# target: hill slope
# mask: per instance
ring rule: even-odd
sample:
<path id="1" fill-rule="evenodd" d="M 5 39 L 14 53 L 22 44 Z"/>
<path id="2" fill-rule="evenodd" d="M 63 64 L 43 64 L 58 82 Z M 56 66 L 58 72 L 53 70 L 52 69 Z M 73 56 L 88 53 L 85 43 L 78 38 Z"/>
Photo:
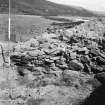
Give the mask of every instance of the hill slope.
<path id="1" fill-rule="evenodd" d="M 91 12 L 87 10 L 80 7 L 67 6 L 53 3 L 49 1 L 45 0 L 11 0 L 12 8 L 12 12 L 15 13 L 19 13 L 31 15 L 46 15 L 44 16 L 48 15 L 46 16 L 51 15 L 70 15 L 75 16 L 73 15 L 82 16 L 93 16 L 95 15 Z"/>
<path id="2" fill-rule="evenodd" d="M 57 4 L 46 0 L 11 0 L 11 12 L 16 14 L 20 14 L 35 15 L 49 16 L 54 15 L 52 16 L 61 15 L 65 15 L 80 16 L 97 16 L 96 13 L 95 13 L 91 11 L 89 11 L 81 7 L 69 6 Z M 0 0 L 0 13 L 8 13 L 9 4 L 9 0 Z"/>

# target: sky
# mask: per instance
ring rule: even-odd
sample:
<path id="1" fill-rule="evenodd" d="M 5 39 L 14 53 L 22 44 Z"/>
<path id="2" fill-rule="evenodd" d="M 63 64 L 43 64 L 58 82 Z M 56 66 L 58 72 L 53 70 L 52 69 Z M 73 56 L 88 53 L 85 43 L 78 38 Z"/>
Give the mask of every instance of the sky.
<path id="1" fill-rule="evenodd" d="M 52 2 L 64 4 L 77 6 L 81 6 L 87 9 L 97 11 L 104 11 L 105 13 L 105 0 L 49 0 L 47 1 L 52 1 Z"/>

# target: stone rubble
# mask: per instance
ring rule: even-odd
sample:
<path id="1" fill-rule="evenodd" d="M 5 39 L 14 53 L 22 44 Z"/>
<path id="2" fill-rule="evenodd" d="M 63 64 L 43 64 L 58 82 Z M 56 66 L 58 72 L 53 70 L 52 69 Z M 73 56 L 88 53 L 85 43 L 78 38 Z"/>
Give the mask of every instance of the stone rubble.
<path id="1" fill-rule="evenodd" d="M 33 69 L 33 65 L 35 68 L 36 66 L 51 68 L 51 64 L 54 63 L 55 67 L 56 67 L 62 70 L 66 70 L 66 69 L 70 70 L 79 71 L 83 71 L 83 72 L 87 71 L 87 73 L 96 72 L 100 72 L 104 70 L 105 69 L 101 67 L 104 65 L 105 65 L 105 56 L 104 47 L 105 41 L 104 33 L 101 32 L 100 34 L 96 35 L 96 33 L 99 33 L 99 29 L 103 28 L 102 24 L 98 22 L 92 22 L 90 25 L 90 22 L 88 22 L 71 29 L 67 29 L 68 34 L 67 32 L 66 36 L 64 35 L 62 41 L 60 38 L 63 32 L 65 34 L 66 33 L 66 29 L 60 29 L 59 35 L 58 33 L 56 36 L 56 33 L 50 34 L 45 33 L 41 35 L 42 36 L 35 39 L 33 38 L 28 41 L 18 44 L 14 49 L 13 55 L 12 53 L 11 57 L 11 61 L 12 61 L 18 66 L 23 66 L 28 68 L 29 69 Z M 102 68 L 102 70 L 101 70 L 96 67 L 94 66 L 99 66 L 97 67 Z M 15 54 L 14 51 L 15 52 L 17 52 L 16 56 Z M 100 38 L 99 39 L 99 35 L 101 34 Z M 65 37 L 67 37 L 69 37 L 65 39 Z M 73 32 L 73 34 L 70 33 Z M 83 32 L 85 33 L 80 33 Z M 100 28 L 99 26 L 100 24 Z"/>
<path id="2" fill-rule="evenodd" d="M 58 30 L 57 34 L 54 30 L 55 33 L 45 33 L 40 36 L 36 37 L 35 39 L 33 38 L 28 41 L 19 43 L 15 46 L 10 58 L 11 60 L 11 64 L 16 65 L 17 69 L 19 75 L 23 77 L 28 74 L 30 73 L 32 74 L 27 77 L 32 79 L 29 80 L 36 81 L 36 85 L 35 83 L 33 87 L 36 87 L 40 85 L 45 86 L 53 84 L 63 86 L 61 85 L 69 86 L 73 86 L 77 88 L 81 87 L 87 82 L 90 77 L 88 76 L 93 76 L 103 84 L 105 84 L 105 33 L 105 26 L 98 21 L 89 21 L 70 29 L 58 29 Z M 19 68 L 23 68 L 24 69 L 19 69 Z M 101 81 L 100 77 L 101 78 L 103 79 Z M 30 72 L 25 72 L 28 71 Z"/>

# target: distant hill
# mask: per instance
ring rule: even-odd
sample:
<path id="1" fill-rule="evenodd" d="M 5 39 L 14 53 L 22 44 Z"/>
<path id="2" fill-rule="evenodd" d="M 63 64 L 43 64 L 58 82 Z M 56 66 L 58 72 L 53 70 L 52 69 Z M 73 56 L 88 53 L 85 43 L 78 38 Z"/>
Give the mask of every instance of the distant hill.
<path id="1" fill-rule="evenodd" d="M 88 17 L 93 16 L 97 16 L 97 14 L 93 13 L 95 12 L 89 11 L 81 7 L 72 6 L 68 6 L 54 3 L 46 0 L 11 0 L 11 12 L 17 14 L 35 15 L 49 16 L 64 15 L 79 16 L 87 16 L 85 17 L 90 16 Z M 1 4 L 4 4 L 4 6 L 3 8 L 0 4 L 0 11 L 1 13 L 6 12 L 8 12 L 8 1 L 10 0 L 0 0 Z"/>
<path id="2" fill-rule="evenodd" d="M 80 7 L 76 7 L 63 5 L 58 4 L 50 2 L 51 1 L 43 0 L 11 0 L 12 2 L 12 9 L 13 11 L 11 12 L 20 13 L 31 15 L 43 15 L 41 16 L 45 15 L 43 16 L 59 15 L 69 15 L 76 16 L 74 15 L 81 16 L 95 16 L 95 14 L 87 10 Z M 13 5 L 14 4 L 16 5 Z"/>

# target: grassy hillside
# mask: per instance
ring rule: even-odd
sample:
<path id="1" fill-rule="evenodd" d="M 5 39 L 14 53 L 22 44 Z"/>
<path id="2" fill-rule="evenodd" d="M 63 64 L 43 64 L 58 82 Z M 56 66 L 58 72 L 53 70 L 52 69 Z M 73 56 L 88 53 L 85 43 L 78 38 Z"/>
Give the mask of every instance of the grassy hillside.
<path id="1" fill-rule="evenodd" d="M 55 21 L 47 19 L 46 19 L 40 16 L 26 15 L 12 15 L 11 18 L 11 38 L 12 38 L 14 39 L 10 39 L 14 41 L 15 38 L 17 42 L 18 41 L 23 41 L 39 35 L 45 31 L 48 26 L 49 28 L 49 25 L 53 22 Z"/>
<path id="2" fill-rule="evenodd" d="M 5 41 L 7 37 L 8 33 L 8 15 L 6 14 L 0 14 L 0 41 Z"/>
<path id="3" fill-rule="evenodd" d="M 46 29 L 46 27 L 50 26 L 48 25 L 54 21 L 48 19 L 44 19 L 44 18 L 39 16 L 21 15 L 12 15 L 11 18 L 11 40 L 14 41 L 15 41 L 14 39 L 16 39 L 17 42 L 18 39 L 18 41 L 22 40 L 26 40 L 32 37 L 36 37 L 34 36 L 39 35 Z M 0 14 L 0 41 L 7 41 L 8 39 L 8 15 L 6 14 Z"/>
<path id="4" fill-rule="evenodd" d="M 44 16 L 48 15 L 46 16 L 55 15 L 69 15 L 76 16 L 74 15 L 81 16 L 95 16 L 93 13 L 87 10 L 80 7 L 76 7 L 70 6 L 61 5 L 50 2 L 46 0 L 11 0 L 12 10 L 13 13 L 23 14 L 34 15 L 46 15 Z"/>
<path id="5" fill-rule="evenodd" d="M 103 17 L 103 13 L 99 12 L 95 12 L 87 10 L 81 7 L 71 6 L 57 4 L 46 0 L 11 0 L 11 13 L 18 14 L 34 15 L 49 16 L 64 15 L 79 16 L 83 16 L 85 17 L 89 16 L 87 17 L 94 16 L 98 16 L 96 15 L 100 16 L 102 15 Z M 0 13 L 8 13 L 9 5 L 9 0 L 0 0 Z"/>

